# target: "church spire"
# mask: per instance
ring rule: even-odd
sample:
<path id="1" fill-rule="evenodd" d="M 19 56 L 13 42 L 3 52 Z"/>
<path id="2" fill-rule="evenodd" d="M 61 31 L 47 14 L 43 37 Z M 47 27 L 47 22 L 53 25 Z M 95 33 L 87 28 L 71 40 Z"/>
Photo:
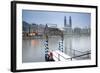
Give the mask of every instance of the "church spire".
<path id="1" fill-rule="evenodd" d="M 66 15 L 65 17 L 64 15 L 64 27 L 68 27 L 67 26 Z"/>
<path id="2" fill-rule="evenodd" d="M 72 20 L 70 15 L 69 20 L 69 26 L 72 27 Z"/>

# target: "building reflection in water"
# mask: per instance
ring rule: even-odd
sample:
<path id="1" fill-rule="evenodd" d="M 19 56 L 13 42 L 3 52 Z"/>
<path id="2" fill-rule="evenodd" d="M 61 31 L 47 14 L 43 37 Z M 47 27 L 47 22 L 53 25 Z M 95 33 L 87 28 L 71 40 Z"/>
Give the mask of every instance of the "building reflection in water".
<path id="1" fill-rule="evenodd" d="M 35 39 L 33 39 L 32 41 L 31 39 L 31 44 L 32 46 L 36 46 L 39 45 L 39 41 Z"/>

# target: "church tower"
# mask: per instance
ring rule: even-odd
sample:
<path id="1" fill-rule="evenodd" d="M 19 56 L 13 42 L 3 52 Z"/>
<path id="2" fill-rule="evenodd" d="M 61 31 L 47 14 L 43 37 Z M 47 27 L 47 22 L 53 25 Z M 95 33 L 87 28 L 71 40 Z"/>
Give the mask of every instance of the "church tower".
<path id="1" fill-rule="evenodd" d="M 68 27 L 67 26 L 66 15 L 65 17 L 64 15 L 64 27 Z"/>
<path id="2" fill-rule="evenodd" d="M 72 20 L 70 15 L 69 20 L 69 26 L 71 29 L 72 25 Z"/>

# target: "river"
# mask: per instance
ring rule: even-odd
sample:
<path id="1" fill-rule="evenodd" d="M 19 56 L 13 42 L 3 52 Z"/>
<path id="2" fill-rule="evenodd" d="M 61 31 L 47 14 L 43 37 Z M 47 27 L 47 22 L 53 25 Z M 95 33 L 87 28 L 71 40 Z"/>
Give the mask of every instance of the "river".
<path id="1" fill-rule="evenodd" d="M 32 39 L 25 39 L 27 40 L 23 39 L 22 42 L 22 61 L 23 63 L 34 62 L 45 62 L 45 44 L 44 46 L 45 39 L 41 38 L 34 38 Z M 78 56 L 76 55 L 80 55 L 85 52 L 91 50 L 91 39 L 89 35 L 73 35 L 75 36 L 69 35 L 64 35 L 63 46 L 63 51 L 64 53 L 69 55 L 73 57 L 74 55 Z M 58 50 L 59 48 L 59 41 L 61 41 L 61 37 L 59 36 L 51 36 L 53 37 L 49 37 L 48 42 L 49 50 Z"/>

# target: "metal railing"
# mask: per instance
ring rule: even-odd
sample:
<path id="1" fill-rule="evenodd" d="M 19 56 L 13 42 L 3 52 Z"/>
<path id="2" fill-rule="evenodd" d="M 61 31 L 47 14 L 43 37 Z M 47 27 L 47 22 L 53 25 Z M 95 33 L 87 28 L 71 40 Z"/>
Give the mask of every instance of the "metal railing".
<path id="1" fill-rule="evenodd" d="M 74 57 L 85 54 L 90 53 L 91 53 L 91 50 L 83 51 L 85 52 L 81 51 L 72 49 L 66 49 L 66 52 L 65 53 L 70 56 L 73 57 Z M 84 58 L 89 59 L 91 58 L 91 55 L 90 54 L 80 57 L 74 58 L 77 59 L 86 59 Z"/>
<path id="2" fill-rule="evenodd" d="M 74 54 L 73 52 L 74 56 L 70 58 L 67 58 L 63 56 L 56 52 L 57 56 L 53 55 L 59 60 L 57 61 L 61 61 L 61 57 L 65 59 L 66 60 L 81 60 L 86 59 L 90 59 L 91 50 L 83 52 L 76 50 L 74 50 Z M 79 55 L 75 55 L 75 51 L 81 52 L 81 54 Z"/>
<path id="3" fill-rule="evenodd" d="M 66 58 L 70 60 L 71 60 L 79 58 L 85 56 L 89 56 L 91 53 L 87 53 L 85 54 L 81 54 L 83 55 L 75 56 L 70 58 Z M 88 57 L 88 58 L 89 58 L 90 57 Z"/>

